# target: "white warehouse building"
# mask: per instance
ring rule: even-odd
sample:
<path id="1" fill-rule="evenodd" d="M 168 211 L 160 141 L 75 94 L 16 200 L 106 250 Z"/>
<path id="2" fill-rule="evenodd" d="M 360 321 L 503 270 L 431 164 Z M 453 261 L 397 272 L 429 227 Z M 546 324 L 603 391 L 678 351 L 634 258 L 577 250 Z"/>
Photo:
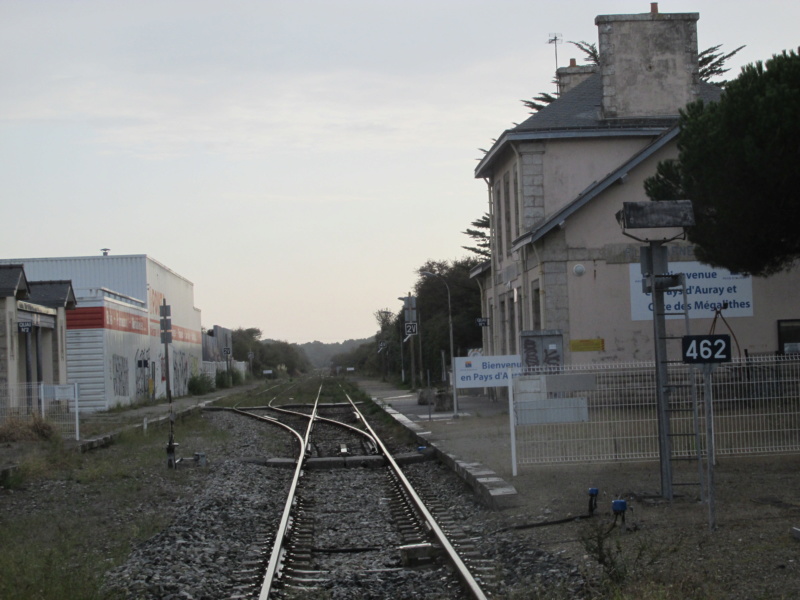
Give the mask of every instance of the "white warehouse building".
<path id="1" fill-rule="evenodd" d="M 186 395 L 190 375 L 199 373 L 202 363 L 201 314 L 194 304 L 193 283 L 146 255 L 104 255 L 83 257 L 0 259 L 0 264 L 22 264 L 28 277 L 33 280 L 71 280 L 78 306 L 67 313 L 67 381 L 78 383 L 81 406 L 85 410 L 104 410 L 120 405 L 129 405 L 138 399 L 167 396 L 166 373 L 170 376 L 171 391 L 174 396 Z M 172 341 L 169 347 L 169 369 L 165 369 L 165 348 L 160 336 L 160 307 L 165 300 L 171 311 Z"/>

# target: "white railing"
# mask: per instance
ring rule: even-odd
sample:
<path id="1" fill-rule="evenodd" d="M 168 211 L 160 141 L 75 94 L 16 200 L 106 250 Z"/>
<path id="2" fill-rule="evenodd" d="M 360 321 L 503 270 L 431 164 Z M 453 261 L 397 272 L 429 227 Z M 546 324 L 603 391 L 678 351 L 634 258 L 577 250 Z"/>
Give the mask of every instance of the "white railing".
<path id="1" fill-rule="evenodd" d="M 5 426 L 14 421 L 26 423 L 30 422 L 37 418 L 42 419 L 53 426 L 63 435 L 80 439 L 79 411 L 75 409 L 79 404 L 78 387 L 76 383 L 62 385 L 37 383 L 31 384 L 0 385 L 0 426 Z"/>
<path id="2" fill-rule="evenodd" d="M 210 377 L 212 381 L 215 381 L 216 375 L 217 373 L 226 371 L 229 367 L 238 371 L 244 376 L 249 366 L 247 362 L 241 361 L 230 361 L 230 364 L 224 361 L 203 361 L 201 365 L 201 371 Z"/>
<path id="3" fill-rule="evenodd" d="M 549 371 L 532 370 L 515 377 L 511 396 L 514 415 L 515 452 L 517 464 L 641 460 L 658 459 L 658 431 L 654 363 L 567 366 Z M 716 455 L 773 454 L 800 451 L 800 355 L 750 357 L 717 366 L 710 374 L 713 403 L 713 426 Z M 670 367 L 670 425 L 672 434 L 692 434 L 697 428 L 700 436 L 687 435 L 670 437 L 673 457 L 697 455 L 697 439 L 703 454 L 706 448 L 703 373 L 696 367 L 676 363 Z M 697 399 L 697 417 L 694 412 L 693 389 Z"/>

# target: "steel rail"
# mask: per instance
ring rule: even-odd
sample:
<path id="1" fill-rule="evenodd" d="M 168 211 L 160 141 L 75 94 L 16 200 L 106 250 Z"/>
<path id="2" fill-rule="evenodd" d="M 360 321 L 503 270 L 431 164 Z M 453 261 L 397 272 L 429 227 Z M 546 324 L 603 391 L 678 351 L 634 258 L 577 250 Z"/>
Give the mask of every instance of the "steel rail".
<path id="1" fill-rule="evenodd" d="M 303 471 L 308 444 L 322 389 L 322 383 L 320 385 L 311 415 L 304 415 L 310 417 L 305 435 L 301 441 L 301 451 L 294 474 L 280 523 L 277 530 L 268 566 L 259 595 L 259 600 L 268 600 L 275 577 L 282 558 L 283 548 L 283 542 L 289 531 L 291 520 L 291 515 L 298 483 Z"/>
<path id="2" fill-rule="evenodd" d="M 376 439 L 374 434 L 354 426 L 324 417 L 317 416 L 315 420 L 343 428 L 353 433 L 366 438 L 376 444 Z"/>
<path id="3" fill-rule="evenodd" d="M 404 474 L 383 443 L 363 416 L 362 419 L 369 432 L 378 443 L 381 452 L 400 481 L 414 506 L 427 522 L 437 541 L 442 547 L 455 567 L 457 575 L 473 600 L 487 600 L 487 597 L 437 522 Z M 362 414 L 346 392 L 346 397 L 358 414 Z"/>
<path id="4" fill-rule="evenodd" d="M 286 430 L 297 438 L 301 448 L 304 447 L 303 441 L 303 436 L 290 426 L 285 424 L 274 418 L 269 416 L 256 414 L 243 409 L 236 408 L 225 409 L 230 411 L 275 425 L 280 427 Z"/>
<path id="5" fill-rule="evenodd" d="M 377 446 L 376 440 L 374 434 L 349 424 L 317 415 L 315 408 L 314 419 L 318 421 L 327 423 L 344 428 L 355 434 L 366 438 L 371 441 Z M 271 399 L 268 405 L 269 408 L 278 412 L 310 418 L 309 414 L 281 407 L 275 406 L 271 403 L 278 397 Z M 356 409 L 356 413 L 361 421 L 365 422 L 363 417 Z"/>

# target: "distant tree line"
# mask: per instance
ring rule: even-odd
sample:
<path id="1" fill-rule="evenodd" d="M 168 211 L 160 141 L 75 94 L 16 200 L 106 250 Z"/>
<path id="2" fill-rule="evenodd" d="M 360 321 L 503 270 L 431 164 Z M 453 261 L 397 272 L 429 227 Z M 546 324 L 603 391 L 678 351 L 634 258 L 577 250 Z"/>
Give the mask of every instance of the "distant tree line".
<path id="1" fill-rule="evenodd" d="M 374 339 L 350 351 L 335 355 L 331 360 L 334 371 L 345 371 L 350 368 L 363 375 L 377 376 L 398 382 L 404 372 L 406 383 L 410 384 L 412 345 L 415 362 L 414 369 L 418 385 L 426 385 L 429 373 L 432 386 L 441 383 L 443 371 L 450 368 L 450 330 L 449 321 L 452 314 L 454 349 L 455 356 L 463 356 L 469 349 L 482 347 L 482 331 L 477 322 L 481 312 L 479 287 L 469 276 L 470 270 L 481 262 L 478 258 L 469 257 L 451 261 L 427 261 L 416 270 L 418 278 L 411 293 L 416 299 L 418 335 L 406 337 L 403 300 L 398 299 L 398 309 L 383 308 L 374 313 L 378 329 Z M 448 287 L 450 292 L 451 311 L 448 311 Z M 433 273 L 434 277 L 422 275 L 423 271 Z"/>
<path id="2" fill-rule="evenodd" d="M 311 371 L 312 365 L 302 350 L 296 345 L 285 341 L 267 340 L 261 340 L 262 334 L 261 330 L 257 328 L 238 328 L 232 332 L 232 352 L 234 360 L 248 362 L 252 369 L 252 373 L 259 376 L 266 370 L 272 370 L 275 375 L 283 373 L 292 376 Z"/>

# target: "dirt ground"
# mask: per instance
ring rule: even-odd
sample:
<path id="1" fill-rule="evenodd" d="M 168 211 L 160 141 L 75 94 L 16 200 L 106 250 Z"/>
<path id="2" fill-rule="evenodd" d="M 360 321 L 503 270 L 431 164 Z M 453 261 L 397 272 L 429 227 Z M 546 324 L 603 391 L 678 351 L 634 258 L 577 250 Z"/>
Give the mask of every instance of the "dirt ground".
<path id="1" fill-rule="evenodd" d="M 470 419 L 454 425 L 443 422 L 424 423 L 444 438 L 443 443 L 456 455 L 485 463 L 519 491 L 514 505 L 498 514 L 499 522 L 515 527 L 543 549 L 569 559 L 589 573 L 611 573 L 619 569 L 630 597 L 729 599 L 765 599 L 800 598 L 800 542 L 793 530 L 800 527 L 800 456 L 720 457 L 714 470 L 714 529 L 710 527 L 709 503 L 701 502 L 700 486 L 675 486 L 672 502 L 662 499 L 659 461 L 585 465 L 520 466 L 516 476 L 512 476 L 506 415 Z M 676 464 L 673 482 L 698 482 L 697 463 Z M 559 524 L 539 525 L 587 514 L 589 509 L 589 487 L 600 490 L 594 518 L 574 520 Z M 625 527 L 618 516 L 615 523 L 611 507 L 613 499 L 626 499 Z M 669 595 L 652 596 L 653 584 Z M 640 596 L 635 593 L 636 585 L 644 585 Z M 605 567 L 598 564 L 598 557 L 606 561 Z"/>
<path id="2" fill-rule="evenodd" d="M 660 477 L 657 463 L 560 467 L 538 467 L 523 481 L 515 481 L 523 501 L 508 513 L 512 521 L 534 523 L 538 520 L 555 520 L 588 512 L 588 486 L 599 488 L 598 519 L 528 529 L 545 549 L 565 556 L 589 570 L 597 569 L 598 551 L 588 552 L 585 539 L 612 524 L 611 500 L 624 498 L 628 505 L 624 530 L 618 517 L 617 526 L 607 538 L 607 551 L 613 555 L 618 543 L 622 553 L 618 558 L 634 580 L 638 577 L 659 582 L 680 592 L 674 597 L 719 598 L 800 598 L 800 540 L 794 537 L 793 528 L 800 527 L 800 505 L 798 480 L 799 456 L 774 457 L 720 459 L 715 469 L 715 529 L 710 528 L 709 504 L 700 502 L 698 487 L 681 488 L 671 503 L 660 497 Z"/>

